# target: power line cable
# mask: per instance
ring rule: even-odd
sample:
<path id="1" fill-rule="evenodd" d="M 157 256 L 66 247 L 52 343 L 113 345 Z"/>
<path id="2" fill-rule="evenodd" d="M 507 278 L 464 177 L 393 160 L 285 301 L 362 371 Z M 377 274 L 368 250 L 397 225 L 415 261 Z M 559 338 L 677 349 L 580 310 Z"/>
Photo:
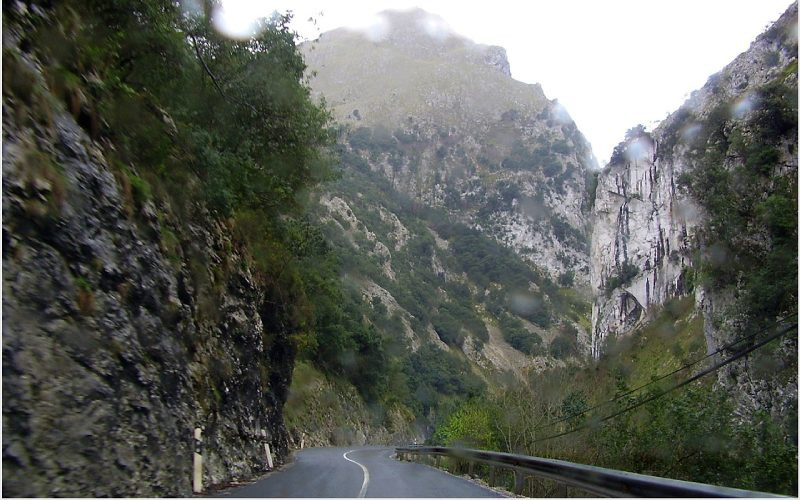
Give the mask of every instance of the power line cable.
<path id="1" fill-rule="evenodd" d="M 585 414 L 612 403 L 660 381 L 704 361 L 709 358 L 729 349 L 736 345 L 753 338 L 761 334 L 765 331 L 792 317 L 797 316 L 797 312 L 779 319 L 773 322 L 767 326 L 750 335 L 741 338 L 735 341 L 725 345 L 699 359 L 678 368 L 672 371 L 635 388 L 631 389 L 624 393 L 617 395 L 613 398 L 581 411 L 564 417 L 539 427 L 535 430 L 547 429 L 557 424 Z"/>
<path id="2" fill-rule="evenodd" d="M 651 396 L 598 420 L 594 420 L 578 427 L 557 434 L 534 440 L 530 444 L 552 439 L 574 433 L 596 425 L 633 410 L 647 403 L 659 398 L 700 378 L 711 373 L 761 347 L 785 334 L 797 326 L 797 323 L 794 323 L 769 336 L 763 340 L 741 351 L 727 359 L 706 369 L 662 392 Z"/>

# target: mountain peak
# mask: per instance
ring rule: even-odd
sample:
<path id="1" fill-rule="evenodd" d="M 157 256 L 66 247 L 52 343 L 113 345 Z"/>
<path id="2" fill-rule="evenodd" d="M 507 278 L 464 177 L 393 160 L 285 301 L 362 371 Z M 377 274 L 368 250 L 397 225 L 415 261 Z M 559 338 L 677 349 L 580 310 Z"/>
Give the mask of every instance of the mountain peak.
<path id="1" fill-rule="evenodd" d="M 356 29 L 336 30 L 328 36 L 336 32 L 355 32 L 377 45 L 392 47 L 414 58 L 428 59 L 443 56 L 459 59 L 465 57 L 470 60 L 497 69 L 506 76 L 512 76 L 505 49 L 501 47 L 479 44 L 459 34 L 439 15 L 417 8 L 405 10 L 385 10 L 378 13 L 372 24 Z"/>
<path id="2" fill-rule="evenodd" d="M 415 39 L 430 40 L 441 43 L 451 38 L 466 40 L 455 33 L 442 17 L 419 8 L 414 8 L 407 10 L 384 10 L 378 14 L 379 23 L 385 23 L 386 39 L 393 41 L 402 41 L 409 36 Z"/>

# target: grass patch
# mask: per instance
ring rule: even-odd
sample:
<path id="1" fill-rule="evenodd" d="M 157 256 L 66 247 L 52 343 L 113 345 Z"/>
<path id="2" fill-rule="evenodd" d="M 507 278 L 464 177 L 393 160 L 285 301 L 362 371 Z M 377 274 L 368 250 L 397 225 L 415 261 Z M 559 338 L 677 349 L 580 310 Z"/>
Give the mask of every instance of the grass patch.
<path id="1" fill-rule="evenodd" d="M 647 325 L 623 338 L 612 341 L 606 359 L 612 369 L 626 374 L 630 386 L 635 387 L 648 382 L 659 375 L 676 369 L 690 361 L 705 355 L 705 339 L 703 333 L 704 322 L 702 316 L 694 311 L 694 297 L 684 297 L 671 300 L 666 303 L 656 317 Z"/>
<path id="2" fill-rule="evenodd" d="M 161 231 L 161 246 L 167 257 L 170 262 L 177 267 L 179 267 L 181 262 L 180 241 L 176 234 L 171 229 L 164 227 Z"/>
<path id="3" fill-rule="evenodd" d="M 84 316 L 91 315 L 94 311 L 95 307 L 94 292 L 91 284 L 85 277 L 79 277 L 75 279 L 75 284 L 78 290 L 76 300 L 80 313 Z"/>
<path id="4" fill-rule="evenodd" d="M 28 146 L 24 153 L 21 163 L 23 171 L 22 175 L 26 191 L 29 198 L 26 203 L 26 209 L 30 215 L 42 217 L 55 218 L 59 216 L 66 197 L 67 187 L 62 167 L 56 163 L 50 155 L 32 147 Z"/>

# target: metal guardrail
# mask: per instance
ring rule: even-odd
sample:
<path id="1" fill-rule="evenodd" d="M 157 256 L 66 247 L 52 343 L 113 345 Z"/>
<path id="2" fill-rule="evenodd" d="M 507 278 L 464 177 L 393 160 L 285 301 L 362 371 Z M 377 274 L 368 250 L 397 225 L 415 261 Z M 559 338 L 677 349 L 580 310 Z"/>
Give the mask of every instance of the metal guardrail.
<path id="1" fill-rule="evenodd" d="M 515 492 L 521 494 L 526 476 L 535 476 L 556 481 L 565 485 L 603 496 L 622 497 L 782 497 L 781 495 L 731 488 L 633 473 L 557 460 L 488 451 L 430 446 L 396 447 L 397 458 L 408 459 L 410 455 L 429 455 L 435 457 L 448 457 L 465 461 L 487 464 L 490 468 L 499 467 L 513 470 L 515 475 Z"/>

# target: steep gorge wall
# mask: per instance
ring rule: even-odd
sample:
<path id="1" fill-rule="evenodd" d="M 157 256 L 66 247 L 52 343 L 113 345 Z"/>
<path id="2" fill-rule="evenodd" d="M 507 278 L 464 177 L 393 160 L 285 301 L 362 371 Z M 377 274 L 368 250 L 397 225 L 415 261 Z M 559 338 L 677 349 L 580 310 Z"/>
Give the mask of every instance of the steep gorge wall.
<path id="1" fill-rule="evenodd" d="M 609 334 L 624 334 L 644 319 L 647 308 L 663 304 L 669 299 L 686 293 L 685 281 L 687 268 L 691 263 L 694 247 L 692 238 L 700 213 L 696 203 L 676 188 L 676 178 L 686 167 L 684 162 L 665 162 L 658 158 L 656 152 L 657 142 L 645 135 L 630 139 L 626 162 L 611 165 L 599 175 L 594 212 L 591 252 L 592 257 L 591 282 L 596 295 L 592 310 L 592 355 L 596 358 L 601 354 L 604 342 Z"/>
<path id="2" fill-rule="evenodd" d="M 715 75 L 680 108 L 650 133 L 634 128 L 616 150 L 610 164 L 599 174 L 595 205 L 591 252 L 591 280 L 594 297 L 592 312 L 592 355 L 600 357 L 610 337 L 627 335 L 645 322 L 673 297 L 694 295 L 696 314 L 702 315 L 708 353 L 744 335 L 754 334 L 755 326 L 773 321 L 785 311 L 774 303 L 794 294 L 790 285 L 782 296 L 764 300 L 760 311 L 750 304 L 755 285 L 770 290 L 794 279 L 796 289 L 796 261 L 786 260 L 765 279 L 753 279 L 753 266 L 768 266 L 767 258 L 781 242 L 768 213 L 770 201 L 785 199 L 796 207 L 797 157 L 796 114 L 797 70 L 797 4 L 793 4 L 781 18 L 728 66 Z M 719 372 L 718 383 L 734 389 L 742 414 L 766 410 L 775 415 L 796 416 L 796 340 L 789 337 L 775 343 L 774 350 L 733 364 Z M 726 220 L 747 221 L 731 235 L 719 227 Z M 765 256 L 742 269 L 738 255 Z M 726 219 L 725 210 L 739 210 L 738 218 Z M 715 214 L 708 210 L 708 200 L 715 204 Z M 736 273 L 736 277 L 721 279 L 725 274 Z M 790 113 L 794 118 L 781 118 L 781 113 Z M 702 178 L 706 184 L 690 185 Z M 701 190 L 714 190 L 709 196 Z"/>
<path id="3" fill-rule="evenodd" d="M 149 199 L 133 173 L 110 165 L 100 148 L 70 114 L 63 112 L 42 78 L 35 61 L 19 51 L 4 32 L 4 68 L 12 67 L 13 78 L 3 84 L 3 494 L 13 496 L 190 496 L 194 427 L 204 428 L 205 484 L 229 481 L 237 477 L 252 477 L 266 469 L 260 431 L 265 430 L 278 464 L 288 456 L 288 440 L 282 417 L 294 360 L 292 342 L 280 326 L 274 306 L 255 281 L 228 228 L 196 206 L 191 221 L 177 217 L 166 200 Z"/>
<path id="4" fill-rule="evenodd" d="M 708 218 L 699 205 L 680 185 L 678 177 L 697 168 L 695 158 L 690 151 L 692 140 L 700 133 L 709 114 L 731 102 L 727 119 L 744 120 L 761 85 L 784 78 L 794 68 L 794 85 L 796 85 L 796 31 L 797 7 L 793 4 L 772 29 L 777 35 L 762 34 L 750 47 L 691 97 L 678 112 L 672 114 L 651 133 L 633 131 L 620 146 L 612 161 L 599 175 L 593 214 L 593 227 L 591 249 L 591 281 L 594 298 L 592 318 L 592 354 L 598 357 L 609 334 L 624 335 L 645 319 L 647 309 L 664 303 L 671 298 L 692 292 L 686 287 L 687 271 L 700 263 L 692 260 L 699 248 L 697 229 Z M 710 307 L 712 293 L 699 287 L 696 292 L 698 306 Z M 796 155 L 787 150 L 785 160 L 789 169 L 796 168 Z M 707 338 L 711 351 L 716 344 L 710 331 Z M 726 165 L 730 170 L 737 160 L 731 157 Z"/>

